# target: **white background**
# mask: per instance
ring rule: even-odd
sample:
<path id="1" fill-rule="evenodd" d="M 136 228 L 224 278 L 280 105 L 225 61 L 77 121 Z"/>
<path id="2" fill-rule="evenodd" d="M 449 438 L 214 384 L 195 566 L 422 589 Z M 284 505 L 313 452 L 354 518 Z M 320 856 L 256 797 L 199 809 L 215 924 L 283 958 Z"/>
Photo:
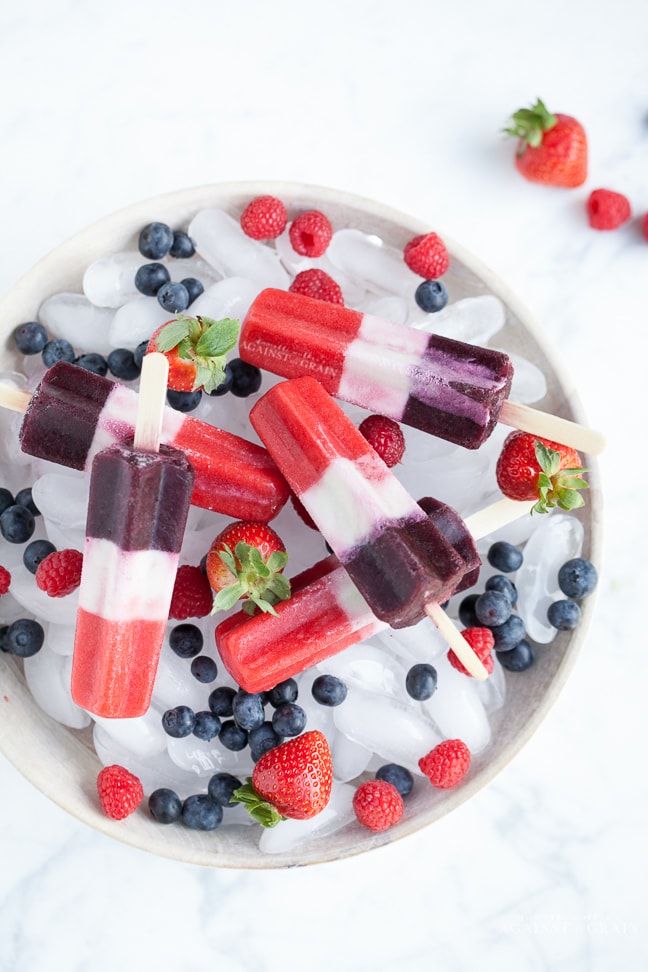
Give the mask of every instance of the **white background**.
<path id="1" fill-rule="evenodd" d="M 353 972 L 392 970 L 640 970 L 646 966 L 645 718 L 642 707 L 648 670 L 643 602 L 648 588 L 645 499 L 638 481 L 645 464 L 645 343 L 648 244 L 641 236 L 638 217 L 648 210 L 648 4 L 643 0 L 525 3 L 520 0 L 393 0 L 329 0 L 321 6 L 290 0 L 37 2 L 3 5 L 0 15 L 0 209 L 3 240 L 0 285 L 3 292 L 47 250 L 100 217 L 144 197 L 194 185 L 242 179 L 298 180 L 357 192 L 417 216 L 471 249 L 529 305 L 575 378 L 592 425 L 606 430 L 610 443 L 601 463 L 606 497 L 606 559 L 595 619 L 572 677 L 540 731 L 499 778 L 471 802 L 423 833 L 360 858 L 293 871 L 261 872 L 211 871 L 154 858 L 97 835 L 53 806 L 0 757 L 0 969 L 4 972 L 174 968 L 228 972 L 264 972 L 286 967 Z M 513 144 L 499 134 L 511 111 L 537 98 L 585 123 L 592 148 L 587 185 L 569 192 L 526 184 L 512 167 Z M 627 192 L 636 218 L 616 233 L 596 233 L 587 226 L 583 203 L 599 185 Z"/>

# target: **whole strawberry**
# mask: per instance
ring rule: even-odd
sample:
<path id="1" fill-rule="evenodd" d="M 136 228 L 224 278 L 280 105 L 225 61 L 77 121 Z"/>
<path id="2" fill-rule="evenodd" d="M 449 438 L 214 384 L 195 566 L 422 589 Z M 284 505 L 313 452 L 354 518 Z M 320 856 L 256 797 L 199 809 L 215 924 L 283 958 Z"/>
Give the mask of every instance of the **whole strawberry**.
<path id="1" fill-rule="evenodd" d="M 529 108 L 523 108 L 513 114 L 511 125 L 503 130 L 508 134 L 518 138 L 515 165 L 523 177 L 532 182 L 558 187 L 571 188 L 582 185 L 587 178 L 588 152 L 586 132 L 580 122 L 572 116 L 558 113 L 552 115 L 541 100 L 537 99 L 536 104 Z"/>
<path id="2" fill-rule="evenodd" d="M 377 779 L 364 782 L 357 789 L 353 798 L 353 808 L 358 822 L 369 829 L 378 832 L 388 829 L 400 820 L 404 811 L 404 804 L 401 794 L 393 784 L 384 780 Z"/>
<path id="3" fill-rule="evenodd" d="M 463 741 L 459 739 L 450 739 L 442 742 L 435 747 L 425 756 L 419 760 L 419 768 L 433 786 L 439 789 L 449 789 L 457 785 L 464 777 L 468 771 L 471 761 L 470 751 Z"/>
<path id="4" fill-rule="evenodd" d="M 291 739 L 269 750 L 258 759 L 252 774 L 245 785 L 234 791 L 233 800 L 244 803 L 251 816 L 265 827 L 273 827 L 285 818 L 302 820 L 309 819 L 324 810 L 330 800 L 333 773 L 331 755 L 326 737 L 318 730 L 313 730 Z"/>
<path id="5" fill-rule="evenodd" d="M 513 431 L 505 440 L 496 465 L 496 477 L 500 489 L 508 498 L 523 501 L 537 500 L 532 511 L 543 513 L 554 507 L 570 510 L 582 507 L 585 501 L 578 491 L 589 487 L 580 475 L 588 470 L 582 467 L 579 454 L 570 447 L 520 431 Z"/>
<path id="6" fill-rule="evenodd" d="M 276 614 L 273 604 L 290 597 L 290 583 L 282 573 L 288 561 L 284 544 L 276 532 L 266 523 L 253 521 L 235 521 L 227 526 L 214 540 L 207 555 L 206 564 L 207 577 L 215 595 L 212 612 L 229 609 L 241 598 L 246 600 L 244 607 L 251 614 L 257 606 L 262 611 Z"/>
<path id="7" fill-rule="evenodd" d="M 147 354 L 156 351 L 163 353 L 169 362 L 168 388 L 183 392 L 202 390 L 209 394 L 219 387 L 225 380 L 226 353 L 237 343 L 240 322 L 227 318 L 217 321 L 204 317 L 190 317 L 178 314 L 177 318 L 165 323 L 154 332 L 148 343 Z"/>
<path id="8" fill-rule="evenodd" d="M 121 765 L 113 764 L 103 768 L 97 776 L 97 790 L 101 806 L 105 814 L 112 819 L 121 820 L 133 813 L 141 803 L 144 795 L 141 781 Z"/>

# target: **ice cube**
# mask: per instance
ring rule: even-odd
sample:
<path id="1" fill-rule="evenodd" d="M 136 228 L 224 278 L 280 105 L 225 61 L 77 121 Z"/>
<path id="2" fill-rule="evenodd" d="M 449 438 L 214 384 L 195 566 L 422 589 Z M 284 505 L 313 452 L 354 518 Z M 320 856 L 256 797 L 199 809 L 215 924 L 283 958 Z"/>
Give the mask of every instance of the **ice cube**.
<path id="1" fill-rule="evenodd" d="M 114 316 L 114 310 L 110 308 L 97 308 L 84 295 L 64 292 L 49 297 L 41 305 L 38 311 L 38 318 L 52 336 L 66 339 L 70 342 L 77 353 L 90 351 L 106 354 L 113 350 L 109 337 L 111 324 Z"/>
<path id="2" fill-rule="evenodd" d="M 58 722 L 73 729 L 82 729 L 91 724 L 91 719 L 87 712 L 79 707 L 72 699 L 70 688 L 72 657 L 58 654 L 49 648 L 47 631 L 46 640 L 42 649 L 34 655 L 24 659 L 24 669 L 26 682 L 37 704 L 49 715 Z"/>
<path id="3" fill-rule="evenodd" d="M 148 341 L 155 330 L 170 319 L 170 313 L 162 307 L 155 298 L 143 296 L 137 296 L 129 300 L 116 310 L 110 326 L 108 338 L 111 348 L 125 347 L 133 349 L 144 340 Z"/>
<path id="4" fill-rule="evenodd" d="M 490 740 L 491 733 L 489 721 L 482 702 L 476 689 L 475 680 L 457 671 L 449 662 L 446 655 L 437 660 L 435 664 L 438 676 L 437 690 L 429 699 L 421 702 L 421 709 L 435 722 L 444 738 L 461 738 L 474 755 L 484 749 Z"/>
<path id="5" fill-rule="evenodd" d="M 513 364 L 514 370 L 510 396 L 511 400 L 523 404 L 529 404 L 540 401 L 545 395 L 547 391 L 547 384 L 545 375 L 536 364 L 519 355 L 508 353 Z"/>
<path id="6" fill-rule="evenodd" d="M 100 762 L 105 766 L 115 764 L 122 765 L 139 778 L 146 794 L 150 794 L 153 790 L 163 787 L 172 788 L 182 800 L 196 791 L 196 779 L 194 774 L 187 773 L 173 763 L 166 750 L 146 757 L 135 755 L 109 735 L 101 725 L 95 724 L 93 732 L 93 742 Z"/>
<path id="7" fill-rule="evenodd" d="M 201 315 L 218 320 L 227 317 L 240 320 L 245 316 L 252 302 L 263 288 L 263 283 L 245 277 L 237 276 L 215 282 L 198 297 L 191 306 L 191 316 L 197 316 Z"/>
<path id="8" fill-rule="evenodd" d="M 320 813 L 308 820 L 300 820 L 286 819 L 275 827 L 263 829 L 259 843 L 259 848 L 263 853 L 276 854 L 291 850 L 308 841 L 334 833 L 355 819 L 352 803 L 355 788 L 349 784 L 334 782 L 329 803 Z"/>
<path id="9" fill-rule="evenodd" d="M 167 737 L 169 755 L 174 764 L 195 776 L 207 779 L 216 772 L 228 772 L 242 779 L 251 775 L 254 765 L 248 748 L 241 751 L 228 750 L 218 742 L 218 737 L 208 742 L 190 735 L 179 739 Z"/>
<path id="10" fill-rule="evenodd" d="M 89 477 L 82 474 L 73 475 L 54 473 L 46 473 L 34 482 L 32 489 L 32 497 L 45 520 L 53 523 L 60 527 L 74 529 L 85 528 L 89 489 Z"/>
<path id="11" fill-rule="evenodd" d="M 356 308 L 364 313 L 392 322 L 400 324 L 404 324 L 407 322 L 408 310 L 406 302 L 400 298 L 369 294 L 357 304 Z"/>
<path id="12" fill-rule="evenodd" d="M 399 250 L 383 243 L 380 238 L 355 229 L 341 229 L 334 233 L 327 251 L 328 259 L 346 275 L 362 282 L 375 293 L 383 295 L 397 295 L 407 298 L 412 296 L 421 279 L 407 267 Z"/>
<path id="13" fill-rule="evenodd" d="M 339 678 L 348 685 L 355 685 L 367 691 L 389 695 L 398 695 L 405 680 L 406 673 L 401 664 L 376 644 L 365 641 L 354 645 L 320 663 L 317 667 L 321 673 L 331 674 Z"/>
<path id="14" fill-rule="evenodd" d="M 73 654 L 75 626 L 71 625 L 65 625 L 51 624 L 48 626 L 47 639 L 47 645 L 50 650 L 61 655 L 69 656 Z"/>
<path id="15" fill-rule="evenodd" d="M 195 243 L 197 252 L 224 277 L 243 277 L 254 281 L 264 287 L 274 287 L 280 289 L 287 289 L 290 281 L 287 273 L 280 262 L 276 251 L 260 242 L 252 239 L 244 234 L 238 221 L 223 211 L 215 208 L 208 208 L 200 211 L 191 221 L 188 232 Z"/>
<path id="16" fill-rule="evenodd" d="M 95 261 L 88 266 L 83 276 L 82 287 L 84 294 L 92 304 L 99 307 L 118 308 L 130 298 L 136 296 L 138 292 L 134 282 L 137 270 L 145 261 L 139 252 L 128 251 L 110 254 Z"/>
<path id="17" fill-rule="evenodd" d="M 489 714 L 501 708 L 505 702 L 506 694 L 506 682 L 504 669 L 499 662 L 495 652 L 495 662 L 493 671 L 487 679 L 475 683 L 475 688 L 483 704 L 485 709 Z"/>
<path id="18" fill-rule="evenodd" d="M 34 575 L 26 570 L 17 570 L 12 574 L 11 593 L 24 609 L 40 621 L 44 620 L 56 624 L 71 626 L 75 625 L 78 606 L 78 589 L 63 597 L 51 597 L 37 586 Z"/>
<path id="19" fill-rule="evenodd" d="M 100 725 L 108 736 L 130 753 L 141 758 L 153 756 L 162 752 L 166 749 L 168 737 L 162 726 L 162 712 L 152 705 L 144 716 L 132 718 L 106 718 L 92 715 L 95 722 Z"/>
<path id="20" fill-rule="evenodd" d="M 189 659 L 179 657 L 169 646 L 167 637 L 165 638 L 160 657 L 153 690 L 153 698 L 155 703 L 160 709 L 165 710 L 181 704 L 186 705 L 196 711 L 208 709 L 208 695 L 212 688 L 200 682 L 191 674 L 190 667 L 191 663 Z"/>
<path id="21" fill-rule="evenodd" d="M 347 782 L 356 778 L 366 769 L 373 755 L 372 750 L 350 739 L 338 730 L 329 735 L 329 744 L 333 766 L 333 774 L 335 779 L 341 782 Z"/>
<path id="22" fill-rule="evenodd" d="M 418 308 L 410 314 L 410 323 L 418 329 L 439 334 L 456 340 L 479 345 L 486 345 L 492 337 L 502 329 L 505 323 L 505 309 L 500 299 L 492 295 L 482 295 L 482 296 L 463 298 L 447 305 L 443 310 L 427 315 Z"/>

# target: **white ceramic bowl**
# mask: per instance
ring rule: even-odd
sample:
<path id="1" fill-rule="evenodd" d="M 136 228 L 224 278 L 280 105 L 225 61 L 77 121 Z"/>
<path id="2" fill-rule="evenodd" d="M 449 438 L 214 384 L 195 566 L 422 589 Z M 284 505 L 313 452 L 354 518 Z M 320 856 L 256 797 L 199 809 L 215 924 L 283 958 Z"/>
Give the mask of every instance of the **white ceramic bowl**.
<path id="1" fill-rule="evenodd" d="M 53 801 L 86 824 L 110 836 L 154 854 L 201 865 L 242 868 L 272 868 L 322 862 L 364 852 L 417 831 L 452 811 L 495 777 L 529 739 L 551 707 L 572 668 L 592 615 L 594 600 L 590 597 L 583 605 L 583 619 L 576 631 L 559 633 L 553 650 L 540 652 L 532 669 L 514 677 L 514 690 L 508 691 L 505 707 L 493 716 L 493 742 L 475 758 L 467 781 L 450 792 L 419 786 L 408 799 L 402 821 L 379 835 L 354 824 L 291 852 L 265 856 L 258 851 L 256 827 L 225 828 L 211 833 L 196 832 L 181 825 L 159 826 L 143 809 L 124 821 L 114 822 L 102 814 L 97 804 L 95 782 L 100 765 L 87 732 L 68 729 L 48 717 L 35 703 L 25 683 L 20 660 L 0 653 L 0 749 L 19 771 Z M 487 293 L 498 295 L 506 307 L 507 325 L 498 336 L 498 345 L 535 361 L 545 373 L 548 387 L 546 398 L 537 406 L 574 420 L 586 422 L 571 381 L 566 377 L 528 311 L 482 263 L 444 235 L 442 229 L 363 198 L 328 189 L 293 183 L 255 183 L 249 182 L 201 187 L 175 192 L 130 206 L 96 223 L 54 250 L 24 276 L 0 304 L 0 370 L 12 369 L 15 357 L 11 333 L 17 324 L 33 318 L 45 297 L 64 290 L 80 291 L 83 271 L 93 259 L 124 248 L 135 248 L 139 229 L 152 220 L 162 220 L 174 226 L 186 225 L 193 214 L 205 206 L 217 206 L 237 216 L 248 201 L 261 193 L 273 193 L 284 200 L 292 217 L 304 209 L 318 208 L 326 213 L 335 228 L 354 227 L 380 235 L 387 242 L 401 248 L 411 237 L 434 229 L 444 237 L 452 262 L 445 279 L 453 299 Z M 588 458 L 590 487 L 585 508 L 577 513 L 585 528 L 584 556 L 599 562 L 601 498 L 595 462 Z"/>

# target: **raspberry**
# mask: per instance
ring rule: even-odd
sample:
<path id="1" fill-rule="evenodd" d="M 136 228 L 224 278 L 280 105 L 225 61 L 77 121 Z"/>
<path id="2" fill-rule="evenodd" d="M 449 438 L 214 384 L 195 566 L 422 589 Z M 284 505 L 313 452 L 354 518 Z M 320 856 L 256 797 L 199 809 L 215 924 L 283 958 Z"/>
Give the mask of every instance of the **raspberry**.
<path id="1" fill-rule="evenodd" d="M 97 776 L 97 790 L 102 809 L 106 815 L 112 819 L 121 820 L 133 813 L 142 802 L 144 794 L 141 781 L 121 765 L 113 764 L 103 768 Z"/>
<path id="2" fill-rule="evenodd" d="M 401 819 L 404 809 L 403 799 L 394 784 L 383 780 L 378 779 L 365 782 L 358 787 L 353 798 L 353 809 L 360 824 L 376 832 L 386 830 Z"/>
<path id="3" fill-rule="evenodd" d="M 439 744 L 426 755 L 419 760 L 418 765 L 422 772 L 430 781 L 433 786 L 440 789 L 449 789 L 457 785 L 463 778 L 469 769 L 471 758 L 469 749 L 461 739 L 449 739 Z"/>
<path id="4" fill-rule="evenodd" d="M 301 255 L 309 257 L 318 257 L 324 254 L 332 237 L 332 226 L 324 214 L 316 210 L 302 212 L 292 223 L 289 232 L 290 239 L 293 249 Z"/>
<path id="5" fill-rule="evenodd" d="M 648 212 L 643 216 L 642 225 L 642 230 L 644 238 L 648 243 Z"/>
<path id="6" fill-rule="evenodd" d="M 291 493 L 290 496 L 291 502 L 295 510 L 304 523 L 313 530 L 318 530 L 317 526 L 308 512 L 296 495 L 297 494 Z"/>
<path id="7" fill-rule="evenodd" d="M 312 268 L 298 273 L 289 287 L 289 291 L 317 299 L 344 306 L 344 301 L 341 289 L 337 283 L 324 270 Z"/>
<path id="8" fill-rule="evenodd" d="M 599 230 L 614 230 L 627 221 L 631 215 L 631 209 L 627 197 L 622 194 L 606 189 L 598 189 L 593 191 L 588 198 L 586 206 L 589 224 L 593 228 Z"/>
<path id="9" fill-rule="evenodd" d="M 473 627 L 463 630 L 461 633 L 485 667 L 488 673 L 491 674 L 494 667 L 494 663 L 492 655 L 492 650 L 494 646 L 494 637 L 492 633 L 488 628 L 480 627 Z M 448 659 L 453 667 L 461 673 L 472 677 L 461 662 L 457 657 L 453 650 L 448 650 Z"/>
<path id="10" fill-rule="evenodd" d="M 37 586 L 51 597 L 64 597 L 76 590 L 80 584 L 83 559 L 82 553 L 74 549 L 68 548 L 59 551 L 55 551 L 47 555 L 38 565 L 35 576 Z"/>
<path id="11" fill-rule="evenodd" d="M 404 261 L 412 271 L 428 280 L 440 277 L 449 269 L 449 257 L 444 243 L 436 233 L 431 232 L 427 234 L 418 236 L 409 241 L 404 248 Z"/>
<path id="12" fill-rule="evenodd" d="M 0 596 L 6 593 L 9 589 L 11 581 L 11 574 L 8 569 L 3 566 L 0 566 Z"/>
<path id="13" fill-rule="evenodd" d="M 400 425 L 390 418 L 380 415 L 370 415 L 360 423 L 359 430 L 364 437 L 385 463 L 390 468 L 401 462 L 405 449 L 405 439 Z"/>
<path id="14" fill-rule="evenodd" d="M 193 617 L 204 617 L 210 614 L 213 606 L 213 594 L 206 574 L 200 566 L 183 565 L 178 568 L 169 613 L 169 619 L 182 620 Z"/>
<path id="15" fill-rule="evenodd" d="M 256 198 L 249 203 L 241 215 L 240 224 L 245 234 L 256 240 L 265 240 L 277 238 L 285 229 L 288 219 L 286 208 L 282 201 L 270 195 L 264 195 Z"/>

